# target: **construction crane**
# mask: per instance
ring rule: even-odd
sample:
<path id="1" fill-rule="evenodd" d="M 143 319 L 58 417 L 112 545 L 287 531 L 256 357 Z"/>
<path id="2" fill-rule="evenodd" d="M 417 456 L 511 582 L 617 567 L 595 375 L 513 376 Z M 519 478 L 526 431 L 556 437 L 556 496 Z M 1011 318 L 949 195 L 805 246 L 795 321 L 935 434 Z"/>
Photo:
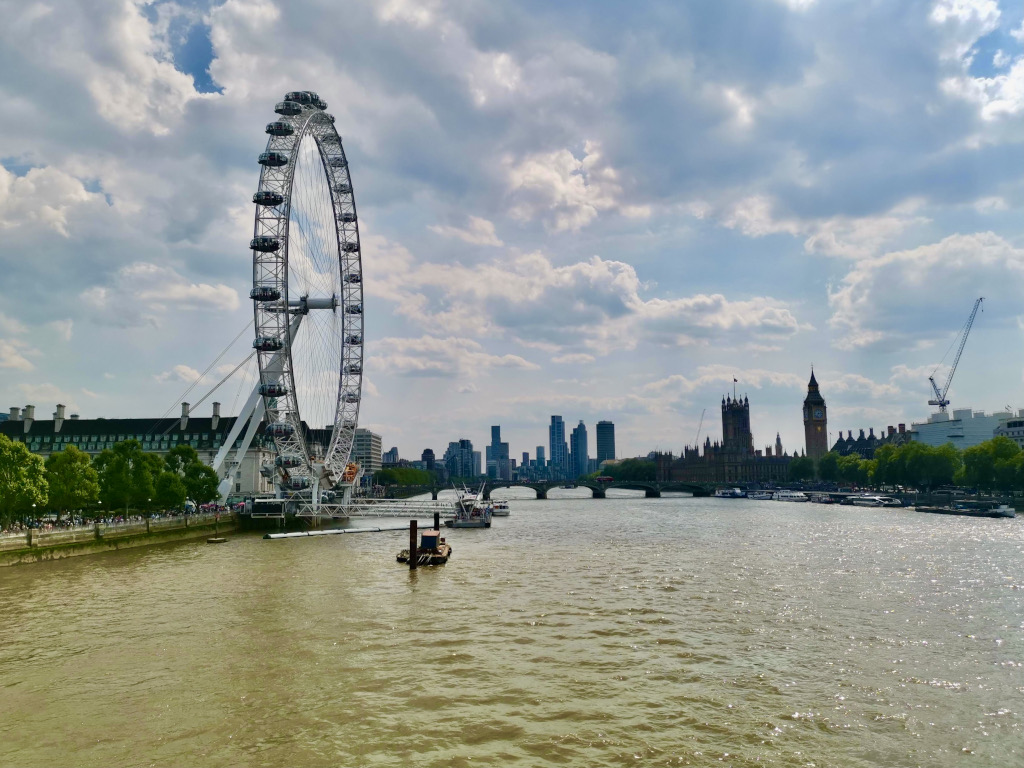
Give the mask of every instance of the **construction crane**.
<path id="1" fill-rule="evenodd" d="M 954 359 L 942 390 L 940 391 L 935 381 L 935 374 L 938 370 L 938 365 L 929 378 L 934 393 L 935 399 L 929 400 L 928 405 L 939 406 L 940 412 L 945 413 L 950 402 L 947 398 L 947 394 L 976 315 L 984 299 L 980 297 L 976 301 L 968 319 L 958 335 L 960 342 Z M 950 350 L 956 342 L 955 338 Z"/>

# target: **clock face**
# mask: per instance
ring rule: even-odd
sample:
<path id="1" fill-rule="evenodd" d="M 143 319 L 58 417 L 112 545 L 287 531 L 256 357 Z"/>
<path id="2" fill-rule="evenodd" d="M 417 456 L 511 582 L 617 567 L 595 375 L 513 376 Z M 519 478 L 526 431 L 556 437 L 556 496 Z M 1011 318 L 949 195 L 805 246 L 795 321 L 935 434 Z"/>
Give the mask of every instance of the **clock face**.
<path id="1" fill-rule="evenodd" d="M 814 410 L 813 414 L 814 418 L 819 419 L 823 418 L 823 411 L 819 408 Z"/>

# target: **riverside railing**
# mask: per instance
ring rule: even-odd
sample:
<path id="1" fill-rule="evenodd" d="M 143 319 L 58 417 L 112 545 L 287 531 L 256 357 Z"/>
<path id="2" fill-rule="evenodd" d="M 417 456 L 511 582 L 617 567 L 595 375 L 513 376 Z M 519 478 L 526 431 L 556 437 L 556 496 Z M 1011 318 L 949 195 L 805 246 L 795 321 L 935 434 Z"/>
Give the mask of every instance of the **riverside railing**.
<path id="1" fill-rule="evenodd" d="M 108 524 L 99 521 L 85 525 L 68 528 L 42 529 L 30 529 L 23 531 L 0 534 L 0 551 L 5 551 L 37 547 L 46 547 L 97 540 L 118 538 L 164 531 L 177 530 L 211 525 L 218 520 L 229 522 L 235 519 L 231 513 L 206 513 L 204 514 L 149 518 L 139 521 L 128 521 Z"/>

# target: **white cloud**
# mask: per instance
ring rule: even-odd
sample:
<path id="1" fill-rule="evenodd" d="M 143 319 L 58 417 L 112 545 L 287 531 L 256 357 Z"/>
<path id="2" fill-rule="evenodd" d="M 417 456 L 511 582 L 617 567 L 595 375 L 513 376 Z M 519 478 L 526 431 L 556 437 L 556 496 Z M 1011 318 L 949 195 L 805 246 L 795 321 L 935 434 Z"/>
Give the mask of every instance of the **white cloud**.
<path id="1" fill-rule="evenodd" d="M 598 142 L 586 141 L 582 159 L 578 159 L 568 148 L 548 153 L 530 155 L 518 162 L 506 160 L 507 181 L 513 203 L 510 213 L 514 217 L 524 221 L 540 218 L 553 231 L 576 231 L 590 223 L 603 211 L 616 210 L 629 218 L 647 218 L 651 212 L 647 206 L 623 203 L 624 194 L 618 172 L 603 161 Z"/>
<path id="2" fill-rule="evenodd" d="M 1015 60 L 1009 72 L 991 77 L 972 77 L 964 75 L 948 78 L 942 82 L 942 89 L 949 95 L 968 101 L 976 103 L 984 120 L 991 121 L 1003 116 L 1014 116 L 1024 111 L 1024 55 Z"/>
<path id="3" fill-rule="evenodd" d="M 126 327 L 143 323 L 160 326 L 160 317 L 171 311 L 191 311 L 232 312 L 240 306 L 237 291 L 227 285 L 190 282 L 172 268 L 144 262 L 135 262 L 124 267 L 117 272 L 109 285 L 91 287 L 82 292 L 81 300 L 94 310 L 93 318 L 114 325 Z"/>
<path id="4" fill-rule="evenodd" d="M 0 230 L 18 227 L 49 228 L 68 238 L 68 214 L 77 207 L 92 205 L 105 205 L 102 195 L 88 192 L 80 180 L 54 167 L 32 168 L 23 176 L 16 176 L 0 164 Z"/>
<path id="5" fill-rule="evenodd" d="M 738 379 L 737 386 L 741 391 L 751 387 L 758 389 L 773 387 L 801 390 L 806 388 L 806 377 L 792 373 L 767 369 L 749 368 L 743 365 L 732 366 L 720 364 L 698 366 L 695 376 L 673 375 L 648 383 L 642 387 L 642 391 L 663 394 L 675 393 L 680 394 L 689 394 L 714 385 L 724 393 L 727 390 L 731 391 L 734 379 Z"/>
<path id="6" fill-rule="evenodd" d="M 33 352 L 32 348 L 24 342 L 16 339 L 8 339 L 0 338 L 0 368 L 8 368 L 26 372 L 34 370 L 34 366 L 27 356 Z"/>
<path id="7" fill-rule="evenodd" d="M 543 349 L 554 355 L 574 354 L 605 355 L 614 350 L 634 348 L 639 341 L 671 346 L 701 344 L 728 339 L 746 342 L 790 337 L 802 328 L 786 303 L 764 296 L 732 301 L 721 294 L 702 294 L 681 298 L 642 298 L 643 286 L 634 268 L 627 263 L 597 258 L 557 267 L 545 255 L 536 253 L 475 265 L 416 263 L 407 249 L 386 245 L 384 264 L 370 266 L 384 283 L 374 288 L 374 293 L 397 303 L 396 311 L 420 323 L 455 333 L 474 329 L 481 335 L 507 334 L 528 346 Z"/>
<path id="8" fill-rule="evenodd" d="M 24 334 L 27 330 L 26 326 L 15 318 L 10 317 L 1 312 L 0 313 L 0 332 L 11 334 Z"/>
<path id="9" fill-rule="evenodd" d="M 804 252 L 855 259 L 865 258 L 876 254 L 887 243 L 892 242 L 911 227 L 927 223 L 928 219 L 917 214 L 923 204 L 919 198 L 906 200 L 882 215 L 857 217 L 843 216 L 803 219 L 792 216 L 780 216 L 775 213 L 776 202 L 769 198 L 759 195 L 742 199 L 720 214 L 722 225 L 740 231 L 751 238 L 777 234 L 805 237 Z M 706 214 L 706 209 L 701 208 L 701 218 Z"/>
<path id="10" fill-rule="evenodd" d="M 838 332 L 837 345 L 841 350 L 865 347 L 888 338 L 934 338 L 949 327 L 948 307 L 967 307 L 967 301 L 984 293 L 994 311 L 1005 316 L 1019 311 L 1019 297 L 1024 290 L 1024 252 L 990 231 L 969 235 L 953 235 L 939 242 L 858 262 L 828 296 L 832 312 L 829 324 Z"/>
<path id="11" fill-rule="evenodd" d="M 201 377 L 200 371 L 183 364 L 179 364 L 174 366 L 169 370 L 155 375 L 154 378 L 159 382 L 174 381 L 178 381 L 186 383 L 192 383 L 198 381 Z"/>
<path id="12" fill-rule="evenodd" d="M 436 378 L 466 379 L 482 376 L 497 368 L 537 370 L 539 366 L 515 355 L 494 355 L 483 351 L 482 345 L 471 339 L 452 337 L 442 338 L 430 336 L 423 336 L 419 338 L 385 338 L 372 343 L 370 363 L 375 370 L 380 370 L 389 375 Z"/>
<path id="13" fill-rule="evenodd" d="M 588 364 L 593 362 L 597 359 L 593 355 L 582 353 L 571 353 L 552 357 L 551 361 L 555 363 L 579 365 L 582 364 Z"/>
<path id="14" fill-rule="evenodd" d="M 47 323 L 47 326 L 55 331 L 62 340 L 66 342 L 70 342 L 72 337 L 74 322 L 70 319 L 65 319 L 63 320 L 55 320 Z"/>
<path id="15" fill-rule="evenodd" d="M 488 220 L 470 215 L 467 228 L 459 228 L 451 226 L 430 225 L 428 229 L 444 237 L 453 237 L 474 245 L 503 246 L 502 242 L 496 235 L 494 224 Z"/>

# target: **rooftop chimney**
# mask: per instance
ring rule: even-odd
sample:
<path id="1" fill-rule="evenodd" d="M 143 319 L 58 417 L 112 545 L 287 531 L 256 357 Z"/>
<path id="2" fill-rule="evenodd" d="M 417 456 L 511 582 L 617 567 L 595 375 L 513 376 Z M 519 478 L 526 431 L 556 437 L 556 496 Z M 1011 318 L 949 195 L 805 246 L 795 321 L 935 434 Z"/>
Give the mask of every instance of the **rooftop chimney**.
<path id="1" fill-rule="evenodd" d="M 215 431 L 218 427 L 220 416 L 220 403 L 215 401 L 212 405 L 213 409 L 213 414 L 211 424 L 211 429 Z"/>
<path id="2" fill-rule="evenodd" d="M 189 416 L 189 403 L 183 401 L 182 406 L 182 411 L 180 421 L 180 428 L 183 432 L 186 430 Z"/>
<path id="3" fill-rule="evenodd" d="M 77 414 L 71 414 L 69 418 L 70 420 L 74 421 L 78 421 L 79 419 L 79 415 Z"/>
<path id="4" fill-rule="evenodd" d="M 26 405 L 23 410 L 23 415 L 22 419 L 24 424 L 24 432 L 27 434 L 30 430 L 34 421 L 34 405 Z"/>
<path id="5" fill-rule="evenodd" d="M 18 407 L 11 407 L 10 410 L 9 421 L 19 421 L 21 418 L 21 409 Z"/>
<path id="6" fill-rule="evenodd" d="M 56 410 L 53 415 L 54 423 L 54 432 L 60 432 L 62 426 L 65 419 L 65 405 L 57 403 Z"/>

